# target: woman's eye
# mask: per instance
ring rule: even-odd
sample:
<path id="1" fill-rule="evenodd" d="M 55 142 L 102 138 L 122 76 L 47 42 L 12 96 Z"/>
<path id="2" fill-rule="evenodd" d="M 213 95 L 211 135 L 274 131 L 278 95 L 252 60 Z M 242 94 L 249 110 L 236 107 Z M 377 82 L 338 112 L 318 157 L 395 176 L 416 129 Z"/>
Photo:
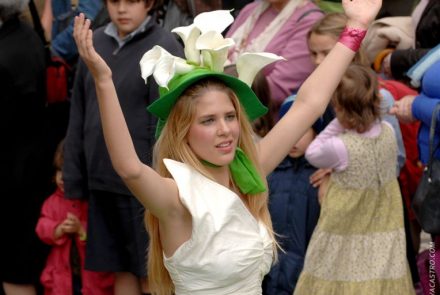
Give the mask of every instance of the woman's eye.
<path id="1" fill-rule="evenodd" d="M 231 121 L 235 120 L 236 116 L 235 114 L 229 114 L 231 115 L 227 115 L 226 118 L 227 121 Z"/>
<path id="2" fill-rule="evenodd" d="M 208 119 L 203 120 L 200 122 L 204 125 L 208 125 L 212 123 L 213 121 L 214 123 L 214 119 L 210 118 Z"/>

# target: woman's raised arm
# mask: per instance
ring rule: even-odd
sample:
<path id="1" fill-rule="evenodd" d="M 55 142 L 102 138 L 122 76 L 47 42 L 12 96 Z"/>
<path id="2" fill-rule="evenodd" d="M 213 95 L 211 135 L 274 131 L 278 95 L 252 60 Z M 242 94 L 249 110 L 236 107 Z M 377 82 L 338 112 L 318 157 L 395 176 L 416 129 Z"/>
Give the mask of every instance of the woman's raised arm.
<path id="1" fill-rule="evenodd" d="M 323 61 L 308 78 L 300 88 L 295 102 L 287 113 L 259 143 L 259 156 L 260 162 L 266 174 L 269 174 L 283 159 L 288 153 L 291 148 L 313 124 L 324 111 L 329 102 L 331 97 L 347 68 L 353 59 L 355 52 L 352 48 L 356 47 L 361 42 L 366 30 L 377 14 L 382 4 L 382 0 L 343 0 L 342 3 L 348 20 L 344 38 L 340 40 Z"/>
<path id="2" fill-rule="evenodd" d="M 165 218 L 175 210 L 180 210 L 182 206 L 179 200 L 176 183 L 171 179 L 163 178 L 151 168 L 141 162 L 135 150 L 117 95 L 112 79 L 112 72 L 106 63 L 99 54 L 95 51 L 92 40 L 93 34 L 90 28 L 90 20 L 86 20 L 83 14 L 75 18 L 74 31 L 74 36 L 80 56 L 88 68 L 94 78 L 104 136 L 106 144 L 114 169 L 121 177 L 132 192 L 147 209 L 154 215 L 160 219 Z"/>

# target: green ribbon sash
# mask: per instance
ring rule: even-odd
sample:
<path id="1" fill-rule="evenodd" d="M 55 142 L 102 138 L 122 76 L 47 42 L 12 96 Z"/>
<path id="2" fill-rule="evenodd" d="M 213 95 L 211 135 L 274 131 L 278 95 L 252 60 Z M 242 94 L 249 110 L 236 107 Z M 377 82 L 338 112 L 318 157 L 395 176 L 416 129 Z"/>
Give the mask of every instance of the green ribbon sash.
<path id="1" fill-rule="evenodd" d="M 257 171 L 255 167 L 245 153 L 241 149 L 237 147 L 233 161 L 229 164 L 229 168 L 231 173 L 232 178 L 242 194 L 256 194 L 261 193 L 266 191 L 266 187 L 260 175 Z M 214 167 L 220 167 L 207 161 L 203 160 L 203 163 L 209 166 Z"/>

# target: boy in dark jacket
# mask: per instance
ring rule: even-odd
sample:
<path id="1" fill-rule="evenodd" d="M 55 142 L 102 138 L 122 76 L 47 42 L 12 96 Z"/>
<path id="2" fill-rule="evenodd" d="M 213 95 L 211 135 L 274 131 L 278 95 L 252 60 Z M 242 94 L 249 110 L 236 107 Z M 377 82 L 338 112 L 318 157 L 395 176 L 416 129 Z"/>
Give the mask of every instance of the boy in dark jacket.
<path id="1" fill-rule="evenodd" d="M 142 282 L 146 282 L 146 254 L 148 239 L 143 222 L 143 207 L 131 194 L 113 168 L 104 142 L 93 78 L 81 60 L 78 67 L 71 104 L 70 120 L 65 143 L 65 164 L 63 172 L 65 185 L 65 193 L 68 198 L 89 198 L 89 218 L 87 234 L 88 238 L 85 268 L 89 270 L 111 272 L 115 272 L 115 295 L 141 294 Z M 154 4 L 154 0 L 106 0 L 106 5 L 111 21 L 108 25 L 95 30 L 93 42 L 96 50 L 111 68 L 115 87 L 136 149 L 141 160 L 151 165 L 151 152 L 154 142 L 155 119 L 146 110 L 146 106 L 159 96 L 157 85 L 152 78 L 146 85 L 141 76 L 139 62 L 144 53 L 156 45 L 160 45 L 174 55 L 183 57 L 183 51 L 173 35 L 160 28 L 149 14 Z"/>
<path id="2" fill-rule="evenodd" d="M 328 116 L 333 116 L 327 111 L 306 133 L 291 150 L 289 154 L 280 164 L 268 178 L 269 192 L 269 209 L 271 214 L 274 230 L 277 235 L 278 241 L 283 251 L 279 251 L 278 261 L 266 276 L 263 282 L 263 295 L 292 295 L 297 281 L 302 270 L 307 247 L 313 231 L 318 220 L 320 208 L 318 200 L 318 189 L 310 184 L 310 177 L 317 169 L 307 162 L 304 156 L 305 150 L 319 132 L 324 129 Z M 295 96 L 290 96 L 281 105 L 279 113 L 280 118 L 286 113 L 294 101 Z"/>

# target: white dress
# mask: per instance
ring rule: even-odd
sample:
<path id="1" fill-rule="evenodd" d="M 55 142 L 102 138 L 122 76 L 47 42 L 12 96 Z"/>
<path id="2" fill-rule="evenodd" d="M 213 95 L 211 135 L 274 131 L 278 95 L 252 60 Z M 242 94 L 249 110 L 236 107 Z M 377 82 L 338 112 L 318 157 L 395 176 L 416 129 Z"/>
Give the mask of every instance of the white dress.
<path id="1" fill-rule="evenodd" d="M 262 293 L 261 284 L 264 276 L 270 269 L 273 257 L 272 248 L 272 240 L 263 224 L 258 222 L 251 214 L 237 194 L 225 187 L 207 178 L 188 165 L 165 158 L 164 162 L 177 184 L 180 198 L 183 204 L 190 212 L 192 216 L 192 237 L 179 247 L 171 257 L 164 256 L 164 263 L 174 283 L 176 295 L 189 294 L 193 295 L 202 294 L 218 295 L 223 294 L 233 294 L 254 295 Z"/>

